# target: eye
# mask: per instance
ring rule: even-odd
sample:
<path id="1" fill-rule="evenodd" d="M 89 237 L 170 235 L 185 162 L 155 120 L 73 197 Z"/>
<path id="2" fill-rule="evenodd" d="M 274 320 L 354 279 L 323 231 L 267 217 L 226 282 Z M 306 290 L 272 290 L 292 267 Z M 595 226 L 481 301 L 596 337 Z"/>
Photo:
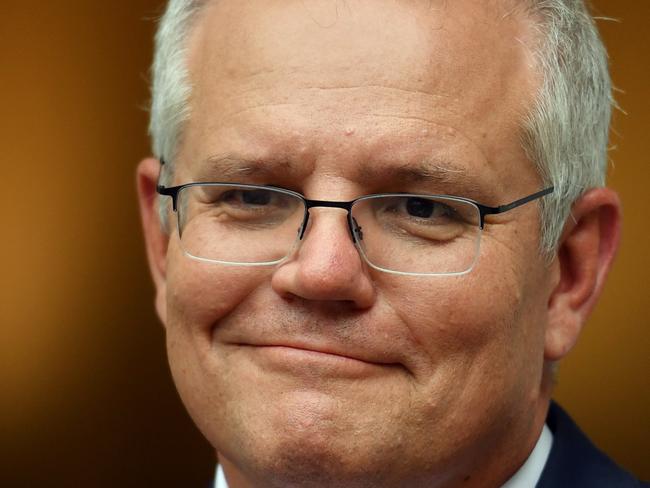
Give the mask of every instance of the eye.
<path id="1" fill-rule="evenodd" d="M 410 197 L 405 202 L 406 211 L 411 216 L 424 219 L 429 219 L 433 217 L 441 217 L 449 215 L 454 211 L 446 205 L 429 199 Z"/>
<path id="2" fill-rule="evenodd" d="M 272 192 L 264 190 L 232 190 L 225 193 L 222 198 L 224 202 L 258 206 L 264 206 L 270 204 L 272 199 Z"/>
<path id="3" fill-rule="evenodd" d="M 410 196 L 400 196 L 396 197 L 384 197 L 371 200 L 377 216 L 384 215 L 394 219 L 398 219 L 420 225 L 437 225 L 458 219 L 459 215 L 457 210 L 454 206 L 455 202 L 426 197 Z"/>

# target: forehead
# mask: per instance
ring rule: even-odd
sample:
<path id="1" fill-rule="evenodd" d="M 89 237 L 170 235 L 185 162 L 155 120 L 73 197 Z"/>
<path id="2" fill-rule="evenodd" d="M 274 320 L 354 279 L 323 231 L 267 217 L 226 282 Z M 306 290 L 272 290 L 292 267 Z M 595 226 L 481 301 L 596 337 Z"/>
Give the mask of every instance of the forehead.
<path id="1" fill-rule="evenodd" d="M 182 149 L 194 162 L 221 153 L 228 154 L 238 144 L 264 158 L 284 145 L 301 154 L 314 156 L 346 144 L 344 134 L 356 133 L 363 140 L 355 139 L 355 150 L 361 153 L 409 153 L 415 140 L 428 139 L 431 151 L 465 153 L 463 157 L 487 163 L 502 156 L 504 143 L 518 140 L 518 127 L 531 102 L 535 83 L 531 57 L 526 46 L 530 44 L 530 29 L 521 12 L 508 2 L 472 0 L 381 1 L 351 0 L 347 2 L 323 1 L 262 0 L 254 2 L 217 0 L 207 6 L 191 36 L 189 64 L 192 84 L 191 117 Z M 454 159 L 454 155 L 437 155 L 433 159 Z"/>

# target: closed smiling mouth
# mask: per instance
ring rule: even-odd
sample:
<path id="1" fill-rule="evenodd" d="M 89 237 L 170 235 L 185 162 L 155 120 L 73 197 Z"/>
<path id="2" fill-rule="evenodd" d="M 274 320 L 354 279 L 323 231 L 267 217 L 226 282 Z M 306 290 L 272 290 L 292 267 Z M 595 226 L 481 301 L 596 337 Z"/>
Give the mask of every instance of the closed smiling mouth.
<path id="1" fill-rule="evenodd" d="M 251 346 L 253 347 L 286 349 L 289 354 L 292 350 L 293 351 L 317 355 L 332 356 L 344 359 L 363 362 L 371 364 L 380 364 L 374 362 L 368 361 L 355 357 L 344 354 L 329 351 L 310 348 L 304 347 L 281 345 L 263 345 L 261 346 Z"/>
<path id="2" fill-rule="evenodd" d="M 285 344 L 281 343 L 263 344 L 235 343 L 230 345 L 238 348 L 266 370 L 280 370 L 285 372 L 298 373 L 307 370 L 312 373 L 319 372 L 329 375 L 357 378 L 384 372 L 388 369 L 398 368 L 403 369 L 403 365 L 395 362 L 390 362 L 368 358 L 331 348 L 300 344 Z"/>

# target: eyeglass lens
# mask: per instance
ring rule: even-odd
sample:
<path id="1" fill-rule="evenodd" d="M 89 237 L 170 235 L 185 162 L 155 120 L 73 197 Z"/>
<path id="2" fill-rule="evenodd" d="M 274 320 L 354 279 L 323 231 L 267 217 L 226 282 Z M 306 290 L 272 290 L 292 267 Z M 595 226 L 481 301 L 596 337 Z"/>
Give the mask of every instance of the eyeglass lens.
<path id="1" fill-rule="evenodd" d="M 474 204 L 460 199 L 402 194 L 392 195 L 373 195 L 357 200 L 352 207 L 351 214 L 356 241 L 363 256 L 371 266 L 388 271 L 419 274 L 439 274 L 460 273 L 471 269 L 478 253 L 480 239 L 479 210 Z M 234 185 L 212 184 L 187 186 L 178 193 L 179 228 L 183 250 L 192 257 L 203 260 L 233 264 L 270 264 L 277 263 L 291 254 L 298 241 L 306 210 L 304 201 L 294 194 L 274 189 L 253 188 Z"/>

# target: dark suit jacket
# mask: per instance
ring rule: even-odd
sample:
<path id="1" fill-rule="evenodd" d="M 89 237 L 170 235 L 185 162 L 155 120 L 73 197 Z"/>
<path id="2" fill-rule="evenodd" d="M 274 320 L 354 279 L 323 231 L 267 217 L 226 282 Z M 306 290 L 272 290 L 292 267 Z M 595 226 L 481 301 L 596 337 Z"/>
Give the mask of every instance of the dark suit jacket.
<path id="1" fill-rule="evenodd" d="M 593 445 L 572 420 L 557 404 L 552 402 L 546 422 L 553 434 L 553 442 L 550 454 L 540 479 L 537 484 L 536 488 L 630 488 L 649 487 L 648 483 L 641 482 L 616 464 Z"/>

